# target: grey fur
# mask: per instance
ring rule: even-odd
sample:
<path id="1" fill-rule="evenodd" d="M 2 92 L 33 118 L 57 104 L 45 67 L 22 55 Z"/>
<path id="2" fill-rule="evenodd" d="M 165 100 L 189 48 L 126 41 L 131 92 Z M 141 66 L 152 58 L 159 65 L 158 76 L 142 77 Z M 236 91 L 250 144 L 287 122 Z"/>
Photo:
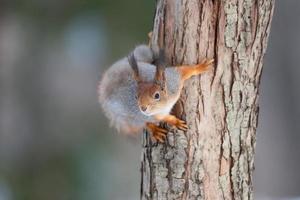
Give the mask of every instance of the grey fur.
<path id="1" fill-rule="evenodd" d="M 153 52 L 148 46 L 144 45 L 141 45 L 137 46 L 134 50 L 134 55 L 138 63 L 139 62 L 152 63 L 154 58 L 154 56 Z"/>
<path id="2" fill-rule="evenodd" d="M 133 72 L 127 58 L 123 58 L 111 66 L 105 73 L 99 87 L 99 100 L 107 117 L 110 119 L 112 125 L 116 127 L 118 131 L 127 131 L 123 129 L 129 128 L 142 129 L 146 122 L 156 122 L 151 116 L 144 115 L 139 109 L 136 97 L 137 91 L 137 84 L 133 77 Z M 142 45 L 135 48 L 134 53 L 139 69 L 139 75 L 143 81 L 153 81 L 157 67 L 151 64 L 153 61 L 153 55 L 151 50 L 147 45 Z M 174 68 L 170 67 L 165 70 L 166 83 L 169 94 L 174 94 L 178 93 L 180 85 L 180 75 Z"/>

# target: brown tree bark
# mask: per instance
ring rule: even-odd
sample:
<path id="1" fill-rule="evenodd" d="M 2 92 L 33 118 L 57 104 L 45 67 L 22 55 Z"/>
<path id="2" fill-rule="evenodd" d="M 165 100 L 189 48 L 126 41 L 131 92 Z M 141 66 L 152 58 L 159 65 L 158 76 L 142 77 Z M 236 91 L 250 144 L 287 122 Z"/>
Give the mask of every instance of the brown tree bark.
<path id="1" fill-rule="evenodd" d="M 186 83 L 180 99 L 174 109 L 174 113 L 179 117 L 186 120 L 189 127 L 187 132 L 178 131 L 172 129 L 165 144 L 153 144 L 145 132 L 143 139 L 141 194 L 141 200 L 206 199 L 253 199 L 253 186 L 254 154 L 256 139 L 256 132 L 258 117 L 258 91 L 262 68 L 263 57 L 266 50 L 275 0 L 158 0 L 157 5 L 151 45 L 161 44 L 165 49 L 168 60 L 172 65 L 200 63 L 204 58 L 215 58 L 215 64 L 213 70 L 198 77 L 194 77 Z"/>

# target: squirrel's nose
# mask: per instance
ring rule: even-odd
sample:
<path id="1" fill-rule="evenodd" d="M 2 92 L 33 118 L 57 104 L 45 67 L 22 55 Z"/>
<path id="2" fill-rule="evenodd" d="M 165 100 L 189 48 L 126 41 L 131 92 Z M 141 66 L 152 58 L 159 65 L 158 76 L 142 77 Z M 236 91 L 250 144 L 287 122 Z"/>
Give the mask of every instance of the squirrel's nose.
<path id="1" fill-rule="evenodd" d="M 140 106 L 140 108 L 144 113 L 147 109 L 147 107 L 145 106 Z"/>

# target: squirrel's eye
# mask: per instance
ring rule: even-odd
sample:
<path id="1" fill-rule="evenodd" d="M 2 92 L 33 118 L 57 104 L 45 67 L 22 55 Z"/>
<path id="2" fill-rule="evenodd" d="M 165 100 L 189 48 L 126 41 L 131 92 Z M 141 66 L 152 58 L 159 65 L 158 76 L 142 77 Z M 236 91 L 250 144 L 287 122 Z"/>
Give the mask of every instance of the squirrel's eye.
<path id="1" fill-rule="evenodd" d="M 160 98 L 160 95 L 157 91 L 154 95 L 154 99 L 157 100 L 161 99 Z"/>

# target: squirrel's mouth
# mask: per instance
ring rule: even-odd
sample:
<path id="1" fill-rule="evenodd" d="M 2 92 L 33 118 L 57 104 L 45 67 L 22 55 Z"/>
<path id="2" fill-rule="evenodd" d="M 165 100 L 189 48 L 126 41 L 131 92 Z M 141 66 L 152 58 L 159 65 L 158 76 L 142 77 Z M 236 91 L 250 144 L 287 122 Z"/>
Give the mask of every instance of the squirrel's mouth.
<path id="1" fill-rule="evenodd" d="M 152 110 L 148 108 L 150 107 L 141 107 L 139 108 L 142 114 L 146 116 L 151 116 L 155 114 L 156 113 L 154 113 L 149 110 Z"/>
<path id="2" fill-rule="evenodd" d="M 146 116 L 150 116 L 148 117 L 156 115 L 160 113 L 160 111 L 156 110 L 157 111 L 153 110 L 149 111 L 149 109 L 148 109 L 144 111 L 140 109 L 141 113 Z"/>
<path id="3" fill-rule="evenodd" d="M 147 116 L 151 116 L 153 114 L 146 111 L 144 111 L 140 109 L 141 113 Z"/>
<path id="4" fill-rule="evenodd" d="M 142 113 L 143 114 L 147 116 L 150 116 L 151 114 L 149 111 L 149 107 L 147 106 L 141 105 L 140 104 L 139 109 Z"/>

